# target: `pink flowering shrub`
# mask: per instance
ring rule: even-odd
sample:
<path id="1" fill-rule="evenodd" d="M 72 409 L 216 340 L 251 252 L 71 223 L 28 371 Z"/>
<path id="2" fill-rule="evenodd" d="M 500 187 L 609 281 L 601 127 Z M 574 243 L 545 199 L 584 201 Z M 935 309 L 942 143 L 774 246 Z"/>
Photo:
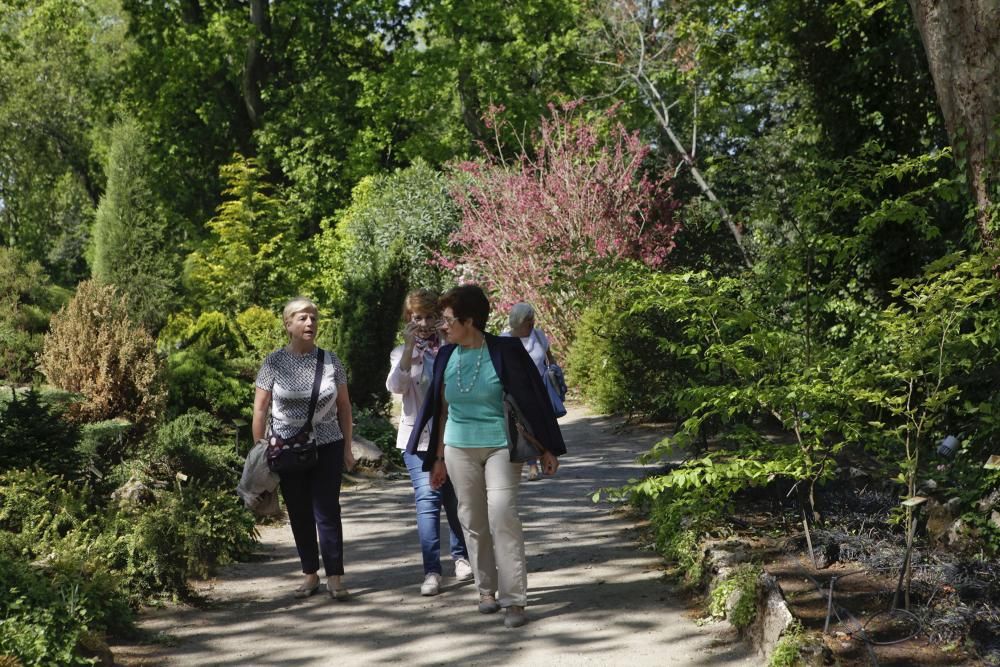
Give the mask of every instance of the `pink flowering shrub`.
<path id="1" fill-rule="evenodd" d="M 462 214 L 461 227 L 450 237 L 455 253 L 441 262 L 491 291 L 502 310 L 520 300 L 531 302 L 537 310 L 539 322 L 556 344 L 564 349 L 571 340 L 573 328 L 589 299 L 587 292 L 597 271 L 623 259 L 636 259 L 653 268 L 661 266 L 674 246 L 676 200 L 672 199 L 666 176 L 651 180 L 642 169 L 650 148 L 615 120 L 613 110 L 594 121 L 574 112 L 580 103 L 570 103 L 557 108 L 554 104 L 529 142 L 522 141 L 518 155 L 506 156 L 501 148 L 492 153 L 484 148 L 481 161 L 458 163 L 452 192 Z M 503 108 L 492 108 L 485 121 L 500 136 L 514 130 L 499 117 Z"/>

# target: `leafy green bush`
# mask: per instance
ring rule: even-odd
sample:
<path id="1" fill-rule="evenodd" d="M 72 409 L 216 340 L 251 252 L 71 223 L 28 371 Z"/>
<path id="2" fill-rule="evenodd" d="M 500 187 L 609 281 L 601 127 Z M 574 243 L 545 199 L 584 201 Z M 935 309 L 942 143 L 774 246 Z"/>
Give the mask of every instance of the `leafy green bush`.
<path id="1" fill-rule="evenodd" d="M 681 391 L 698 377 L 696 365 L 683 351 L 675 348 L 684 342 L 675 324 L 675 314 L 660 305 L 652 307 L 636 304 L 637 289 L 629 289 L 653 273 L 649 270 L 634 264 L 607 278 L 609 285 L 602 291 L 603 297 L 596 300 L 584 311 L 566 362 L 570 385 L 579 389 L 586 401 L 601 412 L 634 415 L 650 418 L 676 418 L 680 411 L 679 399 Z"/>
<path id="2" fill-rule="evenodd" d="M 805 644 L 805 632 L 799 620 L 793 620 L 785 630 L 775 646 L 769 661 L 769 667 L 796 667 L 802 663 L 801 650 Z"/>
<path id="3" fill-rule="evenodd" d="M 37 470 L 0 473 L 0 607 L 6 611 L 0 625 L 0 653 L 9 652 L 17 656 L 26 664 L 83 664 L 77 647 L 94 632 L 121 630 L 130 626 L 132 615 L 120 585 L 119 576 L 112 571 L 106 558 L 107 548 L 101 546 L 104 514 L 95 504 L 95 498 L 88 486 L 79 487 Z"/>
<path id="4" fill-rule="evenodd" d="M 459 226 L 459 212 L 448 191 L 449 187 L 446 177 L 419 159 L 411 166 L 383 176 L 364 178 L 353 190 L 351 204 L 338 219 L 324 223 L 322 235 L 317 239 L 321 270 L 317 274 L 318 285 L 334 302 L 342 300 L 350 288 L 347 281 L 362 275 L 384 272 L 389 265 L 397 261 L 395 254 L 402 253 L 402 264 L 406 267 L 405 284 L 441 291 L 451 285 L 448 273 L 433 261 L 436 253 L 444 249 L 452 232 Z"/>
<path id="5" fill-rule="evenodd" d="M 23 562 L 0 553 L 0 609 L 4 610 L 0 623 L 0 655 L 13 655 L 24 665 L 66 665 L 93 664 L 77 654 L 78 645 L 89 629 L 90 618 L 86 610 L 71 593 L 68 601 L 47 581 L 45 575 Z"/>
<path id="6" fill-rule="evenodd" d="M 687 585 L 696 586 L 702 582 L 705 574 L 704 552 L 700 545 L 703 538 L 709 533 L 723 525 L 722 519 L 729 506 L 730 498 L 725 492 L 707 486 L 685 491 L 666 489 L 653 493 L 641 488 L 631 488 L 632 502 L 650 506 L 650 521 L 655 533 L 657 551 L 669 561 L 677 564 Z"/>
<path id="7" fill-rule="evenodd" d="M 39 394 L 32 389 L 19 396 L 11 390 L 11 401 L 0 404 L 0 470 L 37 466 L 48 472 L 73 476 L 79 468 L 80 460 L 76 447 L 79 430 L 76 426 L 63 420 L 60 411 L 41 402 Z"/>
<path id="8" fill-rule="evenodd" d="M 747 628 L 755 620 L 757 612 L 757 601 L 759 593 L 759 582 L 762 571 L 758 565 L 742 564 L 733 569 L 728 576 L 717 584 L 711 592 L 709 602 L 709 613 L 716 617 L 726 617 L 733 626 L 741 630 Z M 738 590 L 739 594 L 732 609 L 727 611 L 727 605 L 731 595 Z"/>

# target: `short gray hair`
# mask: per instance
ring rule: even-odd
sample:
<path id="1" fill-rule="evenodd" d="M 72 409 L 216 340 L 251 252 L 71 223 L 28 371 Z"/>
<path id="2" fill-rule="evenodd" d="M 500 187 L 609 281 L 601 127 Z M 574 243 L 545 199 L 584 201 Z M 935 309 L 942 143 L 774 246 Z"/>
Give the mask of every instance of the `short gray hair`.
<path id="1" fill-rule="evenodd" d="M 310 311 L 318 315 L 318 309 L 315 303 L 310 299 L 303 297 L 297 297 L 288 301 L 283 308 L 282 318 L 283 324 L 287 327 L 288 323 L 296 313 L 304 311 Z"/>
<path id="2" fill-rule="evenodd" d="M 526 321 L 535 318 L 535 310 L 531 304 L 524 302 L 520 302 L 511 307 L 508 317 L 509 326 L 513 329 L 519 328 Z"/>

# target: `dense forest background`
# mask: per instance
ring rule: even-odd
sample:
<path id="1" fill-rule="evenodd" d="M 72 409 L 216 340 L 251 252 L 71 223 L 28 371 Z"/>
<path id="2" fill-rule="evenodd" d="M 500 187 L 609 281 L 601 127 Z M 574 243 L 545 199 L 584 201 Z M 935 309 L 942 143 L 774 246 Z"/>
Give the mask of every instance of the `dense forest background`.
<path id="1" fill-rule="evenodd" d="M 322 307 L 322 340 L 347 362 L 361 432 L 392 449 L 384 379 L 406 289 L 478 281 L 490 290 L 498 315 L 519 299 L 534 303 L 579 396 L 602 411 L 678 421 L 677 433 L 648 454 L 654 459 L 681 445 L 695 455 L 685 465 L 626 490 L 653 513 L 665 555 L 684 560 L 696 538 L 715 529 L 742 489 L 786 482 L 810 524 L 824 521 L 818 493 L 850 459 L 902 499 L 922 495 L 948 510 L 953 550 L 988 559 L 1000 550 L 999 473 L 983 465 L 1000 440 L 1000 319 L 995 248 L 1000 132 L 1000 18 L 987 2 L 899 0 L 519 0 L 314 1 L 310 0 L 0 0 L 0 398 L 0 650 L 32 665 L 83 661 L 105 632 L 127 632 L 134 607 L 151 596 L 184 595 L 187 578 L 248 552 L 255 537 L 253 521 L 231 494 L 247 446 L 253 379 L 263 356 L 284 342 L 279 305 L 298 293 L 313 297 Z M 921 516 L 895 506 L 883 518 L 900 532 Z M 960 443 L 946 461 L 932 458 L 947 434 Z"/>

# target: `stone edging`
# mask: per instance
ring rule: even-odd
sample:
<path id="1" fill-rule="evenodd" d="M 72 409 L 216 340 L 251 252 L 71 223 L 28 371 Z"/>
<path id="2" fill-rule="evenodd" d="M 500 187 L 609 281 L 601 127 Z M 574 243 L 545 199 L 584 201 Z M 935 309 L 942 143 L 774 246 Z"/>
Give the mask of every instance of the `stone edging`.
<path id="1" fill-rule="evenodd" d="M 764 572 L 758 578 L 756 590 L 756 614 L 751 624 L 741 630 L 741 635 L 765 661 L 769 661 L 778 643 L 795 620 L 782 591 L 775 577 Z M 703 550 L 705 570 L 708 574 L 707 589 L 711 591 L 728 579 L 736 568 L 752 563 L 752 547 L 736 540 L 705 540 L 700 544 Z M 819 641 L 803 646 L 800 650 L 800 664 L 824 665 L 825 648 Z M 740 601 L 743 592 L 736 588 L 725 602 L 726 619 L 731 621 L 731 612 Z"/>

